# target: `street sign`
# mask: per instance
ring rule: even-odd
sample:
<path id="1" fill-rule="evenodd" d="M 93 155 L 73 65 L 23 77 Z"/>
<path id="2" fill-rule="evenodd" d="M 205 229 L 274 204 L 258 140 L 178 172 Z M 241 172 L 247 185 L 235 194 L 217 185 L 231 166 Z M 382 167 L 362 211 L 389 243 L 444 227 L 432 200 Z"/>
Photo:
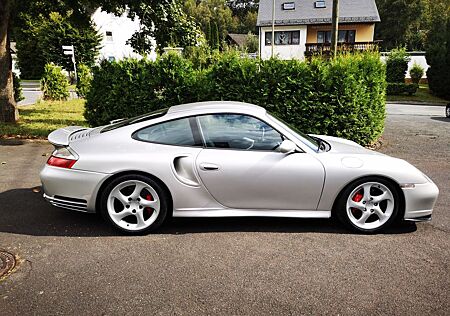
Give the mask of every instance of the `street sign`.
<path id="1" fill-rule="evenodd" d="M 71 58 L 74 66 L 74 71 L 75 81 L 77 81 L 76 63 L 75 58 L 75 54 L 73 45 L 63 45 L 62 47 L 64 56 L 65 55 L 69 55 L 73 57 Z"/>

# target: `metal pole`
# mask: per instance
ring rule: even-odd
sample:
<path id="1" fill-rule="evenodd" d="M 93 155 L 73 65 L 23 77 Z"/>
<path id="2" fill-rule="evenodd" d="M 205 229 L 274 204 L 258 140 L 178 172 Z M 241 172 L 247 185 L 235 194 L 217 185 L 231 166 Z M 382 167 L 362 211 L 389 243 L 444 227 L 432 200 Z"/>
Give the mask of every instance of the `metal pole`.
<path id="1" fill-rule="evenodd" d="M 272 0 L 272 28 L 271 51 L 271 58 L 274 58 L 274 51 L 275 33 L 275 0 Z"/>
<path id="2" fill-rule="evenodd" d="M 75 59 L 75 55 L 74 46 L 73 48 L 73 52 L 72 59 L 74 67 L 74 69 L 75 83 L 77 83 L 78 82 L 77 77 L 76 63 Z"/>
<path id="3" fill-rule="evenodd" d="M 339 16 L 339 0 L 333 0 L 332 17 L 332 37 L 331 48 L 333 56 L 334 57 L 336 57 L 337 51 L 338 34 Z"/>

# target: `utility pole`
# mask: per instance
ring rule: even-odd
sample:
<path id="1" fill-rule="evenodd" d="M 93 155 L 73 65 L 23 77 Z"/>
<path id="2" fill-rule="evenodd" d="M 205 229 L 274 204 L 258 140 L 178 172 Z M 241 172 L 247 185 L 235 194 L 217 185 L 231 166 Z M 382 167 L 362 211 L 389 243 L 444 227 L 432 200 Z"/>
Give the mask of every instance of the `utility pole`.
<path id="1" fill-rule="evenodd" d="M 339 0 L 333 0 L 332 17 L 332 35 L 331 50 L 334 58 L 335 56 L 336 58 L 337 50 L 338 35 L 339 15 Z"/>
<path id="2" fill-rule="evenodd" d="M 272 31 L 271 48 L 271 58 L 274 58 L 274 50 L 275 34 L 275 30 L 274 32 L 275 26 L 275 0 L 272 0 Z"/>

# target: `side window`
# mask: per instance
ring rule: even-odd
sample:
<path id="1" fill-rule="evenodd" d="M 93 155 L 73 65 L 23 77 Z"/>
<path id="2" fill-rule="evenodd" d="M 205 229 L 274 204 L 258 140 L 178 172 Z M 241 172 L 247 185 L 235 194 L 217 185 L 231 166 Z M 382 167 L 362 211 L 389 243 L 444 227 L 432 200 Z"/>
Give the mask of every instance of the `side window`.
<path id="1" fill-rule="evenodd" d="M 142 129 L 135 133 L 133 137 L 139 140 L 157 143 L 170 145 L 189 146 L 202 146 L 201 141 L 194 138 L 191 127 L 189 118 L 176 119 L 178 120 L 169 121 L 150 126 L 146 128 Z"/>
<path id="2" fill-rule="evenodd" d="M 205 139 L 206 146 L 211 148 L 227 148 L 245 150 L 275 150 L 283 140 L 282 135 L 264 122 L 250 116 L 238 114 L 214 114 L 199 116 L 198 120 Z"/>

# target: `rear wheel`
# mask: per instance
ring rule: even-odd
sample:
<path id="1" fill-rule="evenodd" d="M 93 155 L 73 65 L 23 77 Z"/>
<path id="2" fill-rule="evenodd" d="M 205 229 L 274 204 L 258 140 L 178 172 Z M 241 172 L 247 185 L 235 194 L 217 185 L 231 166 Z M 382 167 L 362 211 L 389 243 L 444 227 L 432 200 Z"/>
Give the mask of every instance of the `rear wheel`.
<path id="1" fill-rule="evenodd" d="M 149 232 L 160 226 L 163 222 L 167 213 L 167 195 L 164 189 L 158 183 L 147 177 L 140 175 L 124 175 L 110 182 L 103 192 L 101 198 L 101 210 L 103 217 L 115 227 L 123 232 L 135 234 Z"/>
<path id="2" fill-rule="evenodd" d="M 382 178 L 374 177 L 361 179 L 349 185 L 342 193 L 337 205 L 337 214 L 340 221 L 355 231 L 365 233 L 374 233 L 384 230 L 394 222 L 397 216 L 400 202 L 399 195 L 395 187 L 388 181 Z"/>

